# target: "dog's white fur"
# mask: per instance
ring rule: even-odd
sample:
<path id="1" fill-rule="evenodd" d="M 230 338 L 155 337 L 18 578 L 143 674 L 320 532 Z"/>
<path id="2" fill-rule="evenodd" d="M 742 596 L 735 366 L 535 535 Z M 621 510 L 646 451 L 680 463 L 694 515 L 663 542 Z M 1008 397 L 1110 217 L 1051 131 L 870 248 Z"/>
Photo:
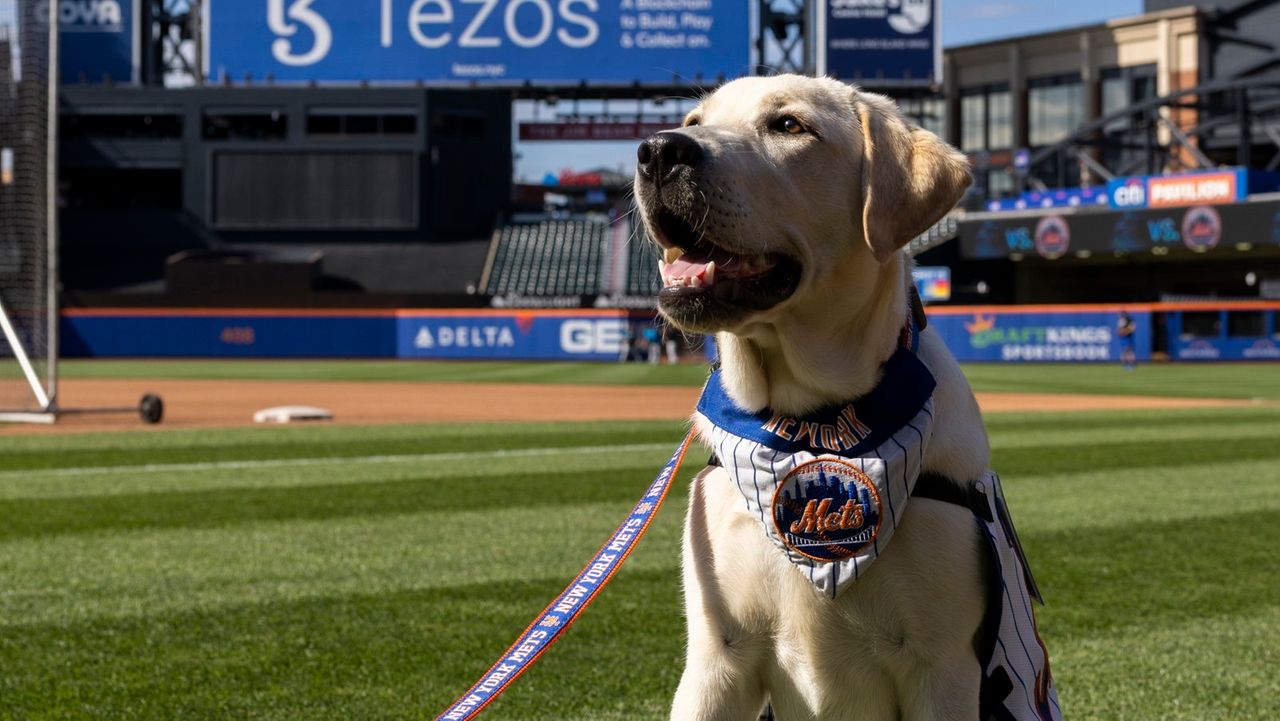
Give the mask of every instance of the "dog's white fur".
<path id="1" fill-rule="evenodd" d="M 865 394 L 877 384 L 879 368 L 893 351 L 906 314 L 910 261 L 899 249 L 952 208 L 970 181 L 966 159 L 935 136 L 905 122 L 891 100 L 826 79 L 781 76 L 738 80 L 723 86 L 692 111 L 683 130 L 705 150 L 696 181 L 705 203 L 700 229 L 722 247 L 746 253 L 783 252 L 801 261 L 800 286 L 787 301 L 722 328 L 687 328 L 716 334 L 726 390 L 739 406 L 796 415 Z M 684 537 L 683 568 L 688 626 L 688 661 L 673 703 L 672 718 L 681 721 L 749 721 L 770 702 L 778 719 L 936 720 L 977 718 L 980 669 L 972 644 L 984 610 L 982 551 L 973 518 L 966 508 L 915 498 L 891 544 L 865 575 L 832 601 L 821 596 L 768 539 L 721 468 L 703 471 L 694 481 Z M 937 380 L 934 433 L 924 468 L 963 481 L 978 477 L 988 466 L 989 446 L 976 402 L 956 362 L 932 329 L 923 333 L 920 356 Z M 681 202 L 637 181 L 640 208 Z M 810 132 L 791 136 L 770 125 L 789 114 Z"/>

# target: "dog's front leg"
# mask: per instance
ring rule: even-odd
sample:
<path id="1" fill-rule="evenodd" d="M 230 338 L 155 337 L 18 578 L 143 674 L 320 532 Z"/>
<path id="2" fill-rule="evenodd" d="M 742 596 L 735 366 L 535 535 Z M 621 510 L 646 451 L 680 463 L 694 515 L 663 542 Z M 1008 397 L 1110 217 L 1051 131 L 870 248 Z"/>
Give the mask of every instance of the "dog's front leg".
<path id="1" fill-rule="evenodd" d="M 710 526 L 715 522 L 710 518 L 724 509 L 709 510 L 705 483 L 725 480 L 713 477 L 719 469 L 707 469 L 694 478 L 684 532 L 683 555 L 683 576 L 688 634 L 686 667 L 674 699 L 671 716 L 673 721 L 755 721 L 765 701 L 763 685 L 760 671 L 766 648 L 764 640 L 749 632 L 733 619 L 726 603 L 716 569 L 716 551 L 711 540 Z"/>

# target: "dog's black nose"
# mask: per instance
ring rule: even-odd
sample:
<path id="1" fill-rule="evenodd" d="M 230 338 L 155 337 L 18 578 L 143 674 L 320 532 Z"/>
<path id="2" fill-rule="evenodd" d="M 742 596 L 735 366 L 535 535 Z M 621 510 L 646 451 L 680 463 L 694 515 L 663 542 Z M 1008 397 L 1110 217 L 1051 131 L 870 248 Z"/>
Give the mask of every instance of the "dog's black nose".
<path id="1" fill-rule="evenodd" d="M 695 139 L 683 133 L 667 131 L 655 134 L 640 144 L 637 151 L 638 167 L 641 174 L 657 183 L 663 181 L 680 166 L 695 167 L 704 155 L 701 146 Z"/>

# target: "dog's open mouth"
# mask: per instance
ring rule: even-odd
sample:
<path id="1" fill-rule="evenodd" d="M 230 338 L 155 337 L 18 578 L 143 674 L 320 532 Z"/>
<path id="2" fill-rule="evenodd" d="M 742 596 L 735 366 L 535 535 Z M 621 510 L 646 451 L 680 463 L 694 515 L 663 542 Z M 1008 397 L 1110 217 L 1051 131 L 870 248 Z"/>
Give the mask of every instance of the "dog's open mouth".
<path id="1" fill-rule="evenodd" d="M 788 298 L 795 290 L 800 278 L 800 265 L 793 259 L 781 253 L 743 254 L 719 246 L 682 217 L 664 208 L 657 212 L 654 224 L 658 235 L 657 241 L 664 256 L 658 261 L 663 283 L 658 302 L 668 311 L 680 311 L 676 315 L 726 315 L 725 310 L 758 311 L 770 308 Z"/>

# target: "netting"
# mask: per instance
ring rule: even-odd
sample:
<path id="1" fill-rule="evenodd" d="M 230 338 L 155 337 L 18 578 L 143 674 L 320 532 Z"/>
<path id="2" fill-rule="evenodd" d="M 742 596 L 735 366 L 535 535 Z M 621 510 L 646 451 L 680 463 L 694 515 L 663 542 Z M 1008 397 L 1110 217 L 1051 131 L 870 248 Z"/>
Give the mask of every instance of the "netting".
<path id="1" fill-rule="evenodd" d="M 56 352 L 51 324 L 49 262 L 50 248 L 49 169 L 51 130 L 50 119 L 51 38 L 47 13 L 57 4 L 42 0 L 0 0 L 0 302 L 5 318 L 0 318 L 0 342 L 0 411 L 44 410 L 40 396 L 51 394 L 55 366 L 50 359 Z M 23 347 L 15 349 L 13 338 Z M 24 354 L 29 363 L 20 363 Z"/>

